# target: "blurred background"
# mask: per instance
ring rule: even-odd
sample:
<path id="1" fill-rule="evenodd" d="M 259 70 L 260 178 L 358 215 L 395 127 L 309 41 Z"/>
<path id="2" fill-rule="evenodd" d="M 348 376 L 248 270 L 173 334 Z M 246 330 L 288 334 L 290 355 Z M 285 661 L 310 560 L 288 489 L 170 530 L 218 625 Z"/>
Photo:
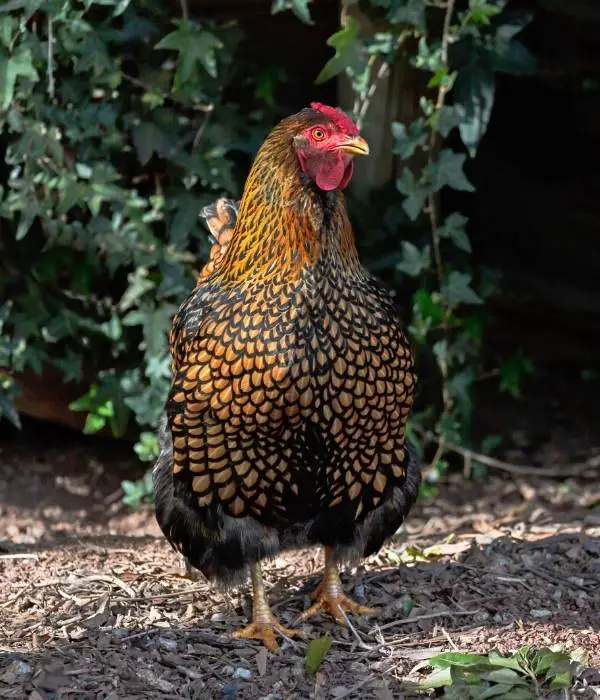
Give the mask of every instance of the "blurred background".
<path id="1" fill-rule="evenodd" d="M 597 457 L 600 452 L 596 403 L 600 382 L 600 181 L 596 157 L 600 150 L 600 8 L 596 0 L 346 0 L 159 0 L 7 0 L 0 11 L 0 446 L 68 444 L 86 433 L 132 454 L 124 498 L 133 506 L 148 496 L 148 481 L 135 481 L 157 454 L 155 430 L 169 387 L 167 336 L 173 314 L 190 291 L 211 246 L 198 212 L 222 194 L 239 197 L 254 153 L 274 123 L 315 100 L 339 105 L 360 122 L 373 156 L 358 163 L 348 200 L 364 263 L 395 291 L 397 302 L 417 352 L 420 394 L 410 428 L 430 465 L 424 490 L 434 492 L 447 469 L 461 469 L 470 477 L 483 479 L 496 462 L 555 467 Z"/>

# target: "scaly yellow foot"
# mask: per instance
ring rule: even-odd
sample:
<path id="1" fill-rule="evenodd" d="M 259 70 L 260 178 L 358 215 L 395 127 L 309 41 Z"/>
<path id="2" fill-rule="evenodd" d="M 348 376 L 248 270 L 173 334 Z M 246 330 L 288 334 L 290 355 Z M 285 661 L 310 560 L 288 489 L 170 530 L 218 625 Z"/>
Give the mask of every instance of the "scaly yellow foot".
<path id="1" fill-rule="evenodd" d="M 279 651 L 279 645 L 277 641 L 277 635 L 288 637 L 295 637 L 302 633 L 298 630 L 288 628 L 280 624 L 274 616 L 270 616 L 273 618 L 268 622 L 262 622 L 254 621 L 244 628 L 233 633 L 234 638 L 255 639 L 262 641 L 265 647 L 271 651 L 275 652 Z"/>
<path id="2" fill-rule="evenodd" d="M 235 638 L 256 639 L 262 641 L 266 648 L 275 652 L 280 649 L 276 638 L 276 634 L 286 637 L 292 637 L 301 635 L 301 631 L 288 628 L 280 624 L 271 611 L 268 602 L 265 591 L 259 563 L 251 566 L 251 576 L 253 592 L 253 599 L 252 622 L 244 628 L 233 633 Z"/>
<path id="3" fill-rule="evenodd" d="M 346 623 L 345 609 L 357 614 L 369 614 L 375 612 L 375 609 L 360 604 L 344 594 L 333 552 L 330 548 L 325 547 L 325 569 L 323 579 L 312 595 L 316 602 L 299 616 L 299 621 L 304 621 L 321 612 L 329 613 L 338 622 L 342 624 Z"/>

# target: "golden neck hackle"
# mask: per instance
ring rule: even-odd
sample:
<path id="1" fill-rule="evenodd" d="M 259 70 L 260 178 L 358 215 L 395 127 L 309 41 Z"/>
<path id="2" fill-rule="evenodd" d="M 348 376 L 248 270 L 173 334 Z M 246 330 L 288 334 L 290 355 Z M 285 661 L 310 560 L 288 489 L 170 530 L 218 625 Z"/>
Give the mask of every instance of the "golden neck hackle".
<path id="1" fill-rule="evenodd" d="M 298 161 L 292 145 L 293 132 L 279 126 L 271 134 L 259 150 L 245 185 L 235 229 L 226 251 L 214 272 L 214 278 L 228 284 L 270 280 L 276 277 L 291 280 L 298 279 L 306 267 L 314 265 L 324 256 L 331 258 L 333 262 L 349 270 L 358 266 L 358 258 L 352 229 L 347 214 L 343 195 L 339 192 L 327 194 L 321 193 L 301 175 Z"/>

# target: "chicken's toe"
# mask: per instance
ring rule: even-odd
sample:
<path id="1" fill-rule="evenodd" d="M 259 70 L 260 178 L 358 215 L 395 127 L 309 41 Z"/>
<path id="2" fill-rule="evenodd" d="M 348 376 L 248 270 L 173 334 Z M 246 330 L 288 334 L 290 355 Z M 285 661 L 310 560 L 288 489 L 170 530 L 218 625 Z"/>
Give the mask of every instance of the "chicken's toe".
<path id="1" fill-rule="evenodd" d="M 274 618 L 268 622 L 252 622 L 244 628 L 233 633 L 234 638 L 252 639 L 256 639 L 262 642 L 267 649 L 274 652 L 279 651 L 279 645 L 277 639 L 277 635 L 287 638 L 291 638 L 301 635 L 301 631 L 283 626 Z"/>
<path id="2" fill-rule="evenodd" d="M 321 612 L 329 613 L 335 620 L 341 624 L 346 624 L 346 617 L 344 611 L 347 610 L 357 614 L 370 614 L 377 611 L 373 608 L 361 605 L 345 594 L 334 594 L 323 587 L 320 591 L 317 588 L 316 602 L 299 616 L 299 621 L 304 621 Z"/>

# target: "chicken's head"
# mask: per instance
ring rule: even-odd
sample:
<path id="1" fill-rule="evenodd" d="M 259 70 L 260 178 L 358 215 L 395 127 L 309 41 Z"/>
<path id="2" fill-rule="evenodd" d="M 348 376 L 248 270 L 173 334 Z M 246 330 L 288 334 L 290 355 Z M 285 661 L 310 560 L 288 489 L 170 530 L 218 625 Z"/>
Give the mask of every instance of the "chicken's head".
<path id="1" fill-rule="evenodd" d="M 309 126 L 305 126 L 294 136 L 293 143 L 302 172 L 317 184 L 319 188 L 325 191 L 345 188 L 351 179 L 353 171 L 353 156 L 358 155 L 366 155 L 370 152 L 367 142 L 360 136 L 358 128 L 350 118 L 339 109 L 318 103 L 311 103 L 311 111 L 315 114 Z"/>

